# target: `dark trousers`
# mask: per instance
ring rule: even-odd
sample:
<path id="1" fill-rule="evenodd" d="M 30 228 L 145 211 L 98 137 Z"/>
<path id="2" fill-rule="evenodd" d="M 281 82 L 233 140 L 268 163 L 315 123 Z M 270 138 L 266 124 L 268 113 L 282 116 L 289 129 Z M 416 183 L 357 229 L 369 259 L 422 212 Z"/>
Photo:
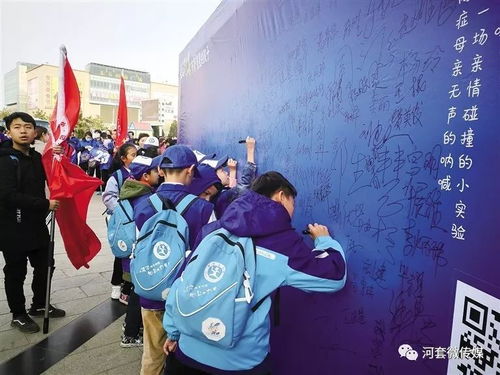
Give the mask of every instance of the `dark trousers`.
<path id="1" fill-rule="evenodd" d="M 175 353 L 174 353 L 167 356 L 165 370 L 163 375 L 211 375 L 211 373 L 189 367 L 184 364 L 175 358 Z M 265 375 L 271 375 L 271 372 L 266 372 Z M 249 370 L 250 373 L 253 370 Z"/>
<path id="2" fill-rule="evenodd" d="M 115 257 L 113 267 L 113 271 L 111 280 L 111 284 L 116 286 L 122 284 L 123 280 L 122 259 L 120 258 Z"/>
<path id="3" fill-rule="evenodd" d="M 101 172 L 101 178 L 103 182 L 104 187 L 105 187 L 108 180 L 110 176 L 109 171 L 108 169 L 102 169 Z"/>
<path id="4" fill-rule="evenodd" d="M 87 174 L 93 178 L 95 173 L 95 177 L 100 178 L 101 178 L 101 171 L 99 165 L 100 164 L 96 164 L 90 165 L 90 163 L 89 163 L 87 171 Z"/>
<path id="5" fill-rule="evenodd" d="M 88 167 L 89 167 L 88 163 L 89 164 L 87 160 L 86 162 L 82 162 L 78 165 L 87 173 Z"/>
<path id="6" fill-rule="evenodd" d="M 196 369 L 187 366 L 175 358 L 175 353 L 167 355 L 165 370 L 164 375 L 210 375 L 209 373 Z"/>
<path id="7" fill-rule="evenodd" d="M 134 284 L 129 281 L 124 280 L 123 282 L 121 291 L 123 294 L 130 295 Z"/>
<path id="8" fill-rule="evenodd" d="M 131 337 L 137 337 L 139 333 L 139 330 L 142 325 L 142 319 L 140 302 L 139 297 L 134 291 L 133 286 L 128 300 L 128 304 L 126 309 L 125 324 L 125 328 L 124 335 Z"/>
<path id="9" fill-rule="evenodd" d="M 13 315 L 26 314 L 26 302 L 23 287 L 27 272 L 27 263 L 28 259 L 33 269 L 33 280 L 31 286 L 33 293 L 32 307 L 39 308 L 45 306 L 46 288 L 48 269 L 48 248 L 42 248 L 29 251 L 13 250 L 3 251 L 3 255 L 5 260 L 5 265 L 3 269 L 5 277 L 4 283 L 8 303 L 10 310 Z"/>

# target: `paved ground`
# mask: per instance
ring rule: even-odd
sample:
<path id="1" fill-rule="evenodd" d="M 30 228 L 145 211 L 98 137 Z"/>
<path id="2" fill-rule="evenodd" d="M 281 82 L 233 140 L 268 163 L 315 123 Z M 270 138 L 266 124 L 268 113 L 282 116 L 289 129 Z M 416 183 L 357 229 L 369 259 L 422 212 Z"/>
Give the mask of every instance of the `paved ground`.
<path id="1" fill-rule="evenodd" d="M 56 306 L 66 310 L 67 316 L 63 318 L 50 320 L 50 332 L 60 328 L 72 321 L 101 303 L 108 300 L 110 295 L 110 282 L 113 258 L 106 239 L 106 226 L 102 215 L 103 209 L 100 196 L 94 195 L 89 208 L 88 222 L 100 239 L 103 247 L 99 254 L 91 261 L 89 269 L 82 268 L 77 271 L 68 260 L 64 250 L 61 237 L 56 232 L 55 259 L 56 269 L 53 278 L 51 300 Z M 139 373 L 142 350 L 137 348 L 122 349 L 119 345 L 123 318 L 120 318 L 108 327 L 44 373 L 56 375 L 81 374 L 89 375 L 94 374 L 115 374 L 126 375 Z M 11 316 L 7 304 L 4 286 L 4 274 L 0 271 L 0 363 L 13 357 L 46 337 L 41 331 L 35 334 L 24 334 L 10 327 Z M 25 286 L 25 294 L 27 298 L 27 306 L 31 301 L 31 271 L 30 266 Z M 41 327 L 44 317 L 35 319 Z M 4 267 L 4 259 L 0 256 L 0 268 Z"/>

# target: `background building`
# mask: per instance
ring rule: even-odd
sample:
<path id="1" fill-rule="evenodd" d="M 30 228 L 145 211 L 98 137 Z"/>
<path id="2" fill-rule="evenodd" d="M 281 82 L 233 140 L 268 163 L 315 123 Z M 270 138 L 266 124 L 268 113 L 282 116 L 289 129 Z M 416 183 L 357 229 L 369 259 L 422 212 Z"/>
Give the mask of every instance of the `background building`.
<path id="1" fill-rule="evenodd" d="M 18 62 L 15 68 L 4 75 L 4 97 L 7 108 L 22 108 L 26 109 L 27 99 L 28 101 L 26 71 L 36 66 L 36 64 Z"/>
<path id="2" fill-rule="evenodd" d="M 141 71 L 106 65 L 92 62 L 88 64 L 84 70 L 73 70 L 80 90 L 82 116 L 92 116 L 99 117 L 105 125 L 114 126 L 117 114 L 119 95 L 120 77 L 122 73 L 125 80 L 129 124 L 143 122 L 152 127 L 154 135 L 161 135 L 168 131 L 171 122 L 177 118 L 178 87 L 174 85 L 151 82 L 150 73 Z M 6 108 L 12 111 L 18 110 L 29 112 L 40 109 L 49 117 L 55 106 L 58 88 L 58 66 L 44 64 L 18 63 L 15 69 L 5 74 L 4 79 L 5 98 Z M 147 116 L 143 116 L 143 102 L 145 106 Z"/>

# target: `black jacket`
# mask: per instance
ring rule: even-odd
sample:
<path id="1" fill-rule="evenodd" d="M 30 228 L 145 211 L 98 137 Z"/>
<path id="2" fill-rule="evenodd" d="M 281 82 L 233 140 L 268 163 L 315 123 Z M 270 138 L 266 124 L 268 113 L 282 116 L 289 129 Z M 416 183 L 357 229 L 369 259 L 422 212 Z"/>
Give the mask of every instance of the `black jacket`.
<path id="1" fill-rule="evenodd" d="M 39 153 L 31 149 L 28 156 L 12 148 L 12 141 L 6 141 L 0 144 L 0 251 L 26 251 L 44 247 L 48 247 L 49 239 L 48 231 L 45 221 L 48 212 L 49 202 L 45 196 L 45 174 Z"/>

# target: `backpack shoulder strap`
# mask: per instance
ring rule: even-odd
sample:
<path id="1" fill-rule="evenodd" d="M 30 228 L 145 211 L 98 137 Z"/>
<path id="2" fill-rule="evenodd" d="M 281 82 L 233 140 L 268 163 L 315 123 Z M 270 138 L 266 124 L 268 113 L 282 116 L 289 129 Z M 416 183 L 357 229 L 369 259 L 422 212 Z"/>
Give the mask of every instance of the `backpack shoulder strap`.
<path id="1" fill-rule="evenodd" d="M 118 205 L 119 205 L 129 221 L 133 221 L 133 217 L 130 217 L 129 212 L 130 211 L 132 211 L 132 206 L 128 200 L 123 200 L 119 199 L 118 201 Z"/>
<path id="2" fill-rule="evenodd" d="M 177 204 L 176 207 L 176 211 L 182 216 L 198 198 L 198 197 L 192 194 L 188 194 L 182 198 Z"/>
<path id="3" fill-rule="evenodd" d="M 123 174 L 121 170 L 122 169 L 118 169 L 116 173 L 118 185 L 118 189 L 119 188 L 123 185 Z"/>
<path id="4" fill-rule="evenodd" d="M 155 211 L 158 213 L 158 212 L 162 211 L 163 207 L 163 202 L 156 192 L 155 194 L 153 194 L 148 198 Z"/>

